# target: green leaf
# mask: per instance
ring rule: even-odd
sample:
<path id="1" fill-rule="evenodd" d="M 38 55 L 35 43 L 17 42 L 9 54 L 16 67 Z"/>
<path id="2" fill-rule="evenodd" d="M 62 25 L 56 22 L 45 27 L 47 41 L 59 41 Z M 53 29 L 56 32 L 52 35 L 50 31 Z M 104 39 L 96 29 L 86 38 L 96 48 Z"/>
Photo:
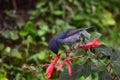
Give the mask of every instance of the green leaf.
<path id="1" fill-rule="evenodd" d="M 37 32 L 39 36 L 43 36 L 45 33 L 45 31 L 39 30 L 37 31 L 39 32 Z"/>
<path id="2" fill-rule="evenodd" d="M 7 46 L 5 49 L 6 53 L 10 53 L 11 52 L 11 48 Z"/>
<path id="3" fill-rule="evenodd" d="M 84 66 L 82 75 L 86 78 L 87 77 L 90 75 L 91 71 L 91 63 L 90 62 L 88 63 L 87 61 L 87 63 L 82 66 Z"/>
<path id="4" fill-rule="evenodd" d="M 90 75 L 84 80 L 92 80 L 92 75 Z M 97 77 L 97 76 L 96 75 L 96 77 Z"/>
<path id="5" fill-rule="evenodd" d="M 22 57 L 20 52 L 16 49 L 12 49 L 11 53 L 13 57 L 15 57 L 19 59 L 23 58 Z"/>
<path id="6" fill-rule="evenodd" d="M 39 1 L 36 6 L 37 9 L 40 9 L 44 4 L 45 6 L 45 2 L 43 1 Z"/>
<path id="7" fill-rule="evenodd" d="M 95 71 L 93 70 L 97 71 L 101 71 L 105 70 L 106 66 L 105 62 L 103 61 L 105 60 L 99 60 L 99 61 L 95 59 L 91 59 L 91 60 L 93 64 L 94 65 L 96 66 L 92 66 L 92 70 Z"/>
<path id="8" fill-rule="evenodd" d="M 32 43 L 33 39 L 31 36 L 27 36 L 26 43 Z"/>
<path id="9" fill-rule="evenodd" d="M 76 80 L 81 76 L 88 77 L 91 72 L 91 64 L 89 63 L 85 63 L 87 64 L 81 65 L 75 64 L 77 65 L 72 66 L 72 74 L 71 78 L 68 74 L 68 73 L 67 69 L 63 71 L 60 75 L 59 80 Z"/>
<path id="10" fill-rule="evenodd" d="M 91 35 L 91 40 L 93 40 L 97 38 L 99 38 L 103 35 L 101 33 L 97 32 L 93 32 L 91 33 L 92 37 Z"/>
<path id="11" fill-rule="evenodd" d="M 45 59 L 45 53 L 42 51 L 38 53 L 38 58 L 41 60 Z"/>
<path id="12" fill-rule="evenodd" d="M 112 13 L 108 11 L 104 11 L 104 12 L 101 17 L 102 17 L 102 20 L 101 20 L 103 24 L 107 26 L 111 25 L 115 25 L 116 23 L 112 16 Z"/>
<path id="13" fill-rule="evenodd" d="M 5 45 L 4 47 L 4 44 L 0 43 L 0 51 L 4 49 Z"/>
<path id="14" fill-rule="evenodd" d="M 90 39 L 91 35 L 86 31 L 82 31 L 83 36 L 88 40 Z"/>
<path id="15" fill-rule="evenodd" d="M 23 36 L 24 36 L 28 35 L 28 31 L 22 30 L 21 32 L 20 30 L 20 35 Z"/>
<path id="16" fill-rule="evenodd" d="M 112 54 L 111 63 L 111 65 L 115 71 L 115 72 L 117 75 L 117 77 L 118 75 L 120 80 L 120 49 L 116 49 Z"/>
<path id="17" fill-rule="evenodd" d="M 57 19 L 56 22 L 57 25 L 64 25 L 65 23 L 63 20 L 59 19 Z"/>
<path id="18" fill-rule="evenodd" d="M 104 45 L 100 45 L 100 46 L 94 48 L 96 53 L 99 54 L 103 53 L 103 54 L 107 56 L 111 56 L 112 53 L 112 49 Z"/>
<path id="19" fill-rule="evenodd" d="M 25 25 L 23 29 L 20 31 L 20 35 L 23 36 L 25 36 L 32 32 L 33 34 L 35 32 L 34 27 L 33 29 L 34 25 L 31 21 L 28 21 Z"/>
<path id="20" fill-rule="evenodd" d="M 32 55 L 28 58 L 26 59 L 29 61 L 33 60 L 37 60 L 38 58 L 38 54 L 33 54 L 35 55 Z"/>
<path id="21" fill-rule="evenodd" d="M 36 67 L 34 66 L 30 66 L 31 71 L 32 70 L 36 70 Z"/>
<path id="22" fill-rule="evenodd" d="M 55 10 L 54 12 L 53 10 L 53 14 L 59 16 L 64 14 L 64 12 L 59 10 Z"/>
<path id="23" fill-rule="evenodd" d="M 11 39 L 13 40 L 17 40 L 19 37 L 17 33 L 18 32 L 12 31 L 11 34 Z"/>
<path id="24" fill-rule="evenodd" d="M 75 20 L 82 20 L 86 18 L 88 16 L 84 15 L 82 15 L 78 14 L 80 15 L 74 15 L 76 16 L 72 18 Z"/>
<path id="25" fill-rule="evenodd" d="M 83 76 L 78 79 L 80 80 L 85 80 L 84 76 Z"/>
<path id="26" fill-rule="evenodd" d="M 40 36 L 40 37 L 45 35 L 49 30 L 48 25 L 45 25 L 47 24 L 42 21 L 38 23 L 39 27 L 39 30 L 37 30 L 37 35 Z"/>
<path id="27" fill-rule="evenodd" d="M 103 71 L 99 72 L 99 80 L 112 80 L 109 75 L 106 71 Z"/>
<path id="28" fill-rule="evenodd" d="M 19 17 L 13 12 L 15 11 L 12 10 L 5 10 L 4 13 L 12 19 L 15 18 Z"/>
<path id="29" fill-rule="evenodd" d="M 10 38 L 10 32 L 12 31 L 6 30 L 4 31 L 0 31 L 0 34 L 4 37 L 8 39 Z"/>

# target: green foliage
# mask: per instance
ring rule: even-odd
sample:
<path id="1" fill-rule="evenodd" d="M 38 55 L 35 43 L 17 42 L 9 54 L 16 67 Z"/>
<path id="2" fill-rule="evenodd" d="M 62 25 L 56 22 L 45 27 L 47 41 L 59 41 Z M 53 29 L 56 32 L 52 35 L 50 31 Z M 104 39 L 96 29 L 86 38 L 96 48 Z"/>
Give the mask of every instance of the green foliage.
<path id="1" fill-rule="evenodd" d="M 35 31 L 34 24 L 30 21 L 26 23 L 24 27 L 20 32 L 21 37 L 22 36 L 26 36 L 30 34 L 34 36 L 33 37 L 35 36 Z"/>
<path id="2" fill-rule="evenodd" d="M 99 72 L 99 80 L 112 80 L 109 75 L 106 71 L 103 71 Z"/>
<path id="3" fill-rule="evenodd" d="M 86 63 L 88 64 L 79 65 L 77 64 L 73 66 L 72 67 L 72 72 L 73 72 L 71 77 L 70 75 L 69 77 L 68 72 L 69 71 L 65 70 L 60 74 L 59 80 L 75 80 L 79 78 L 80 76 L 84 76 L 85 78 L 89 76 L 91 72 L 91 67 L 90 63 Z"/>
<path id="4" fill-rule="evenodd" d="M 120 80 L 120 68 L 119 70 L 120 66 L 120 61 L 119 63 L 120 58 L 120 54 L 118 53 L 120 53 L 120 49 L 118 49 L 114 51 L 112 55 L 111 61 L 111 65 L 113 68 L 115 72 L 119 78 Z"/>
<path id="5" fill-rule="evenodd" d="M 95 47 L 95 51 L 97 54 L 101 54 L 102 53 L 107 56 L 111 56 L 112 54 L 112 49 L 104 45 L 100 45 L 99 47 Z"/>
<path id="6" fill-rule="evenodd" d="M 78 64 L 74 64 L 72 67 L 72 76 L 69 76 L 68 74 L 68 70 L 66 69 L 62 72 L 61 73 L 59 77 L 59 80 L 78 80 L 80 77 L 80 80 L 87 80 L 88 77 L 93 73 L 97 72 L 99 76 L 98 75 L 98 80 L 111 80 L 117 78 L 115 79 L 120 79 L 120 72 L 119 68 L 120 68 L 119 60 L 119 56 L 120 50 L 118 49 L 114 51 L 110 50 L 112 49 L 103 45 L 102 45 L 98 47 L 95 47 L 96 52 L 95 50 L 94 54 L 92 54 L 91 55 L 91 51 L 88 55 L 85 56 L 90 58 L 86 59 L 85 63 L 83 62 L 79 64 L 78 62 Z M 94 78 L 95 77 L 91 76 L 91 79 L 94 80 Z M 84 58 L 84 57 L 79 58 L 81 59 L 76 59 L 79 60 L 80 60 Z M 106 58 L 102 59 L 100 59 L 104 56 Z M 110 59 L 106 59 L 109 55 Z M 97 55 L 94 55 L 96 54 L 97 52 Z M 88 53 L 83 53 L 86 54 Z M 112 69 L 112 73 L 111 71 Z M 115 76 L 116 74 L 116 78 Z M 105 54 L 102 54 L 103 53 Z"/>
<path id="7" fill-rule="evenodd" d="M 4 14 L 6 15 L 5 20 L 10 20 L 13 25 L 10 26 L 11 27 L 15 29 L 11 30 L 7 29 L 9 30 L 4 29 L 0 31 L 0 80 L 32 80 L 32 78 L 36 79 L 37 80 L 38 79 L 36 75 L 34 75 L 23 68 L 24 63 L 25 64 L 29 65 L 34 64 L 38 66 L 45 63 L 50 63 L 50 61 L 48 57 L 50 54 L 55 56 L 52 52 L 51 53 L 47 47 L 48 47 L 48 43 L 51 38 L 58 33 L 59 33 L 67 29 L 74 28 L 79 28 L 89 26 L 94 26 L 91 30 L 90 28 L 91 36 L 91 40 L 95 39 L 97 37 L 98 39 L 101 35 L 100 33 L 102 33 L 102 37 L 101 36 L 100 41 L 107 45 L 108 46 L 102 45 L 98 47 L 93 48 L 93 49 L 98 56 L 103 57 L 105 56 L 105 58 L 100 62 L 96 60 L 90 60 L 90 64 L 94 63 L 95 64 L 96 64 L 99 69 L 98 72 L 99 77 L 100 75 L 100 80 L 105 80 L 107 76 L 108 77 L 107 73 L 103 70 L 105 66 L 109 59 L 105 59 L 111 55 L 112 55 L 111 62 L 110 66 L 111 65 L 113 69 L 115 74 L 120 77 L 120 73 L 119 68 L 120 68 L 119 59 L 119 53 L 120 53 L 119 49 L 114 51 L 110 48 L 106 46 L 113 47 L 111 48 L 116 48 L 120 47 L 120 43 L 119 39 L 120 35 L 120 25 L 119 16 L 120 12 L 119 5 L 120 1 L 118 0 L 109 0 L 111 1 L 103 0 L 97 0 L 99 1 L 91 0 L 55 0 L 51 1 L 45 0 L 38 0 L 40 1 L 36 2 L 36 6 L 34 10 L 31 10 L 27 11 L 29 18 L 26 22 L 18 13 L 14 13 L 14 10 L 5 10 Z M 92 67 L 88 64 L 89 60 L 87 63 L 86 56 L 82 58 L 73 62 L 78 64 L 72 66 L 73 74 L 75 76 L 69 77 L 67 71 L 68 70 L 65 70 L 61 73 L 57 73 L 60 74 L 59 80 L 71 80 L 75 79 L 84 80 L 97 80 L 98 76 L 95 75 L 95 79 L 92 74 L 96 74 L 95 73 L 96 68 Z M 41 80 L 46 80 L 45 75 L 45 69 L 41 67 L 40 68 L 37 73 L 39 75 Z M 52 79 L 58 79 L 58 75 L 53 75 Z M 89 38 L 90 36 L 87 32 L 86 34 L 82 34 L 85 35 Z M 78 51 L 78 53 L 85 54 L 82 52 Z M 91 56 L 87 57 L 88 61 Z M 73 57 L 76 54 L 72 54 Z M 11 21 L 15 21 L 15 23 L 13 22 Z M 7 26 L 9 27 L 7 24 L 5 27 Z M 87 55 L 90 53 L 86 53 Z M 83 60 L 84 63 L 82 63 Z M 91 70 L 94 69 L 93 71 Z"/>

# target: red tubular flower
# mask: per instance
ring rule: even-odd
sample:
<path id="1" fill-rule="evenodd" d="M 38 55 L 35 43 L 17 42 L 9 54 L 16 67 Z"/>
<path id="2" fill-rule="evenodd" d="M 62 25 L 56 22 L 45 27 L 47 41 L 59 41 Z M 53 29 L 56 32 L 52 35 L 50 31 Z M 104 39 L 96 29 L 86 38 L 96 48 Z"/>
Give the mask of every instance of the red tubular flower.
<path id="1" fill-rule="evenodd" d="M 57 55 L 56 57 L 51 63 L 46 70 L 46 77 L 49 79 L 51 76 L 54 70 L 54 65 L 56 64 L 60 57 L 60 55 Z"/>
<path id="2" fill-rule="evenodd" d="M 69 76 L 72 76 L 72 72 L 71 68 L 70 64 L 71 66 L 71 62 L 68 58 L 67 56 L 59 65 L 57 68 L 57 71 L 59 71 L 62 67 L 64 63 L 66 63 L 68 68 L 68 72 Z"/>
<path id="3" fill-rule="evenodd" d="M 81 44 L 77 47 L 80 48 L 88 48 L 98 46 L 102 45 L 100 44 L 102 43 L 98 42 L 98 38 L 95 39 L 91 42 L 89 42 L 85 44 Z"/>
<path id="4" fill-rule="evenodd" d="M 54 70 L 54 64 L 52 62 L 48 67 L 46 71 L 46 77 L 49 79 L 51 76 Z"/>
<path id="5" fill-rule="evenodd" d="M 66 63 L 68 63 L 70 66 L 72 64 L 70 60 L 68 59 L 67 58 Z"/>
<path id="6" fill-rule="evenodd" d="M 69 76 L 72 76 L 72 72 L 71 68 L 70 64 L 71 66 L 71 61 L 70 60 L 66 60 L 66 63 L 68 68 L 68 72 Z"/>
<path id="7" fill-rule="evenodd" d="M 58 66 L 57 69 L 58 72 L 62 67 L 66 60 L 65 58 Z"/>
<path id="8" fill-rule="evenodd" d="M 84 46 L 87 48 L 98 46 L 102 43 L 100 43 L 98 42 L 98 38 L 97 38 L 91 42 L 88 43 Z"/>
<path id="9" fill-rule="evenodd" d="M 55 59 L 54 59 L 52 63 L 55 64 L 56 64 L 60 57 L 60 55 L 57 55 Z"/>

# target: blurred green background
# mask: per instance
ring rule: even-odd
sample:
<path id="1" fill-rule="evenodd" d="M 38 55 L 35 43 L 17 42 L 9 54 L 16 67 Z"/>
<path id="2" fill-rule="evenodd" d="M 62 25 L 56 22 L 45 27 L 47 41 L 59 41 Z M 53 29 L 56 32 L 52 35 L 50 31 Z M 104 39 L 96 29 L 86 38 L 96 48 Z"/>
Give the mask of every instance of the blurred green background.
<path id="1" fill-rule="evenodd" d="M 90 33 L 94 32 L 98 32 L 102 34 L 100 41 L 104 44 L 110 47 L 115 48 L 120 48 L 120 40 L 119 42 L 120 34 L 120 0 L 0 0 L 0 6 L 1 4 L 0 11 L 0 80 L 30 80 L 34 79 L 35 80 L 39 80 L 36 76 L 24 69 L 24 65 L 28 65 L 31 70 L 35 70 L 35 67 L 30 65 L 33 64 L 37 66 L 41 64 L 50 63 L 49 56 L 50 55 L 56 56 L 48 49 L 48 43 L 51 38 L 55 35 L 65 30 L 72 28 L 79 28 L 83 27 L 94 26 L 94 28 L 89 31 Z M 39 78 L 42 80 L 46 80 L 45 77 L 45 69 L 40 66 L 36 73 L 37 73 Z M 59 75 L 60 72 L 55 72 L 53 76 L 51 77 L 54 79 L 58 79 Z M 90 74 L 90 78 L 86 80 L 93 80 Z M 81 77 L 80 80 L 85 80 L 83 77 Z M 95 76 L 97 77 L 96 73 Z"/>

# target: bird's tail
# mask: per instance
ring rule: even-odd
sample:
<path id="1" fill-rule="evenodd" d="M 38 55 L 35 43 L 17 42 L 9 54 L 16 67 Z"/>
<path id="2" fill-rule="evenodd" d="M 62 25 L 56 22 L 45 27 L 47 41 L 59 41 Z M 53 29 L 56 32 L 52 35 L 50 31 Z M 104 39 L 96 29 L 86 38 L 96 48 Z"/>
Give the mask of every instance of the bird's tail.
<path id="1" fill-rule="evenodd" d="M 82 31 L 93 28 L 93 26 L 88 26 L 90 27 L 86 27 L 78 29 L 78 30 Z"/>
<path id="2" fill-rule="evenodd" d="M 89 27 L 84 28 L 85 30 L 93 28 L 93 26 L 89 26 Z"/>

